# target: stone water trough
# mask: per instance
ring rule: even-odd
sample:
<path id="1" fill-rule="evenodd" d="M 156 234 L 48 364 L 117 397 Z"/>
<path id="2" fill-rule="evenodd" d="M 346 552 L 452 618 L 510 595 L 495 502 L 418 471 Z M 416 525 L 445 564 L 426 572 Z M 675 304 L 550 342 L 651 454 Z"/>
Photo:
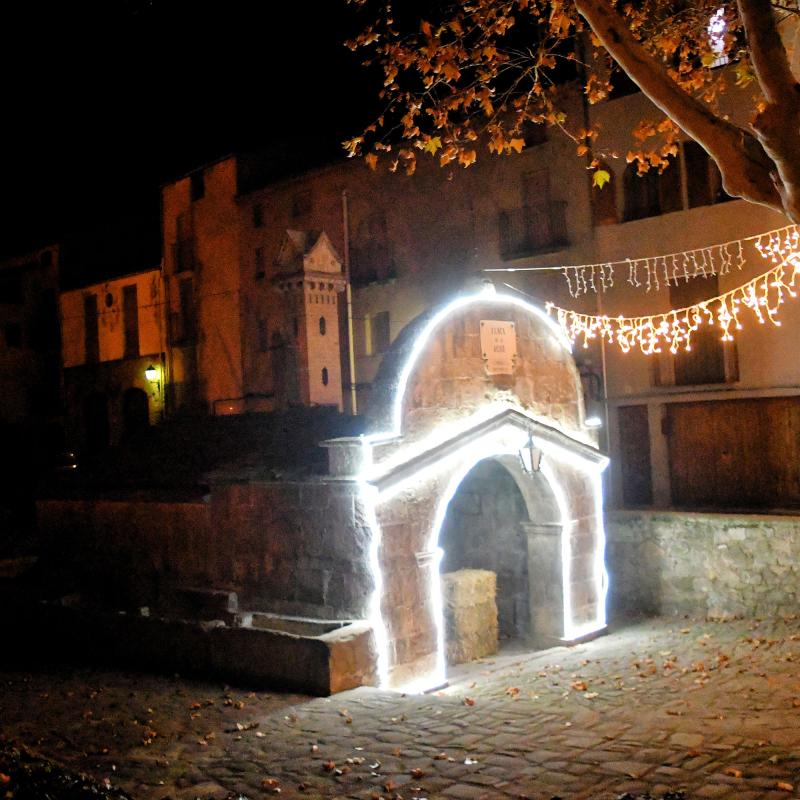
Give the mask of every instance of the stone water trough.
<path id="1" fill-rule="evenodd" d="M 205 592 L 195 590 L 195 599 L 204 595 L 201 614 L 189 614 L 185 608 L 159 609 L 157 615 L 147 608 L 129 613 L 85 606 L 77 596 L 64 597 L 60 601 L 27 605 L 4 617 L 3 628 L 12 639 L 31 642 L 21 655 L 38 660 L 89 660 L 113 666 L 210 677 L 256 688 L 281 688 L 324 696 L 375 682 L 373 637 L 370 625 L 366 621 L 317 619 L 260 612 L 239 612 L 234 592 Z M 32 642 L 25 634 L 33 630 L 41 632 Z M 219 608 L 219 598 L 209 598 L 211 594 L 222 596 L 225 608 Z"/>

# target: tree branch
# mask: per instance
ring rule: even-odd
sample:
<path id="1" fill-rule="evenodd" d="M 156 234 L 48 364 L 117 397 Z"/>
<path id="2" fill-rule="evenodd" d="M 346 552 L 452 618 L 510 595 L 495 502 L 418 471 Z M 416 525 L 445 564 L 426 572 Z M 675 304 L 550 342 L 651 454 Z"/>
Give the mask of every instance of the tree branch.
<path id="1" fill-rule="evenodd" d="M 767 102 L 766 106 L 753 120 L 752 127 L 763 148 L 775 165 L 772 179 L 786 213 L 795 221 L 800 220 L 800 88 L 793 74 L 780 36 L 769 0 L 738 0 L 739 13 L 743 22 L 754 72 Z"/>
<path id="2" fill-rule="evenodd" d="M 738 8 L 745 30 L 751 63 L 767 103 L 792 102 L 797 106 L 796 81 L 792 73 L 786 52 L 775 22 L 770 0 L 738 0 Z"/>
<path id="3" fill-rule="evenodd" d="M 745 130 L 715 115 L 698 100 L 685 92 L 668 75 L 660 63 L 648 53 L 632 34 L 626 22 L 613 8 L 607 0 L 575 0 L 577 8 L 611 56 L 654 104 L 679 125 L 682 130 L 700 144 L 711 156 L 719 167 L 726 191 L 732 195 L 779 210 L 784 211 L 783 200 L 772 179 L 770 173 L 774 166 L 758 140 Z"/>

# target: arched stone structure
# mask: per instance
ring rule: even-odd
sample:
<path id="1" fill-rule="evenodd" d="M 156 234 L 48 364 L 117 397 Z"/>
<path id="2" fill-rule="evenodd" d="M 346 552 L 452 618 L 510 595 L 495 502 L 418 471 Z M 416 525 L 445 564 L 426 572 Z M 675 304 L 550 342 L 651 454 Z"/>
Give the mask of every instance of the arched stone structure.
<path id="1" fill-rule="evenodd" d="M 486 292 L 462 297 L 412 322 L 386 355 L 376 382 L 370 415 L 373 433 L 363 438 L 331 441 L 331 472 L 342 477 L 356 476 L 372 537 L 369 559 L 375 584 L 370 615 L 377 646 L 378 673 L 383 684 L 394 686 L 432 686 L 444 680 L 444 670 L 439 535 L 449 502 L 467 474 L 483 459 L 494 458 L 508 470 L 524 497 L 529 517 L 528 540 L 535 572 L 530 578 L 534 632 L 540 641 L 571 641 L 604 628 L 606 585 L 600 475 L 608 460 L 598 450 L 585 426 L 580 379 L 566 339 L 544 312 L 517 298 Z M 480 328 L 506 329 L 497 342 L 516 357 L 493 364 Z"/>

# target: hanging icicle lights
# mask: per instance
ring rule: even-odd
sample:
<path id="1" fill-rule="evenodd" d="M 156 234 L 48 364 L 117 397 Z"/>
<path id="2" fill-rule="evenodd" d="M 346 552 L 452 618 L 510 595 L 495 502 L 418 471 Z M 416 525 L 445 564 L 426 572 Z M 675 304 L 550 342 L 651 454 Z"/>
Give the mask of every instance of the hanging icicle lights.
<path id="1" fill-rule="evenodd" d="M 583 294 L 601 291 L 605 292 L 614 287 L 615 269 L 627 273 L 625 280 L 632 286 L 643 289 L 647 292 L 658 291 L 664 286 L 676 285 L 681 281 L 687 281 L 692 278 L 728 274 L 733 266 L 741 270 L 745 261 L 743 247 L 745 240 L 730 242 L 677 253 L 612 262 L 574 266 L 564 266 L 562 270 L 571 296 L 576 298 Z"/>
<path id="2" fill-rule="evenodd" d="M 786 298 L 797 298 L 796 284 L 800 283 L 800 233 L 795 225 L 752 238 L 760 255 L 773 264 L 772 268 L 742 285 L 720 295 L 687 307 L 647 316 L 633 317 L 582 314 L 547 303 L 546 309 L 555 315 L 561 327 L 572 341 L 581 340 L 584 347 L 588 347 L 590 341 L 599 337 L 618 345 L 624 353 L 637 348 L 647 355 L 660 353 L 665 345 L 673 355 L 680 350 L 691 351 L 691 334 L 702 325 L 718 325 L 722 332 L 722 341 L 733 341 L 733 331 L 743 329 L 739 317 L 745 309 L 753 313 L 761 324 L 768 322 L 778 327 L 782 323 L 775 317 Z"/>

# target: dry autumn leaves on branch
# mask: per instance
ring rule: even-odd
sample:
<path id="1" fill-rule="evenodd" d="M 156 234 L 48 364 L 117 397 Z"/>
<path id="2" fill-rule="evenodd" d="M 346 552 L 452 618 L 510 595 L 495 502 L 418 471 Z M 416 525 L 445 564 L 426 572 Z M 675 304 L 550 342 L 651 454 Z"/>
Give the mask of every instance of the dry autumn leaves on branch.
<path id="1" fill-rule="evenodd" d="M 350 0 L 362 18 L 360 32 L 347 46 L 362 53 L 366 64 L 381 71 L 383 112 L 362 134 L 344 143 L 350 155 L 362 155 L 373 168 L 380 160 L 413 174 L 419 155 L 433 156 L 442 165 L 472 165 L 481 151 L 497 154 L 519 153 L 544 125 L 558 128 L 574 141 L 578 155 L 586 158 L 597 187 L 609 179 L 600 159 L 614 155 L 603 150 L 603 131 L 591 122 L 586 106 L 606 100 L 624 80 L 631 79 L 654 104 L 653 117 L 635 126 L 627 159 L 637 163 L 640 172 L 667 167 L 682 131 L 701 145 L 718 165 L 727 194 L 779 210 L 794 222 L 800 222 L 800 94 L 786 42 L 793 38 L 800 20 L 796 1 L 744 0 L 735 1 L 643 0 L 616 3 L 603 0 L 471 0 L 465 2 Z"/>

